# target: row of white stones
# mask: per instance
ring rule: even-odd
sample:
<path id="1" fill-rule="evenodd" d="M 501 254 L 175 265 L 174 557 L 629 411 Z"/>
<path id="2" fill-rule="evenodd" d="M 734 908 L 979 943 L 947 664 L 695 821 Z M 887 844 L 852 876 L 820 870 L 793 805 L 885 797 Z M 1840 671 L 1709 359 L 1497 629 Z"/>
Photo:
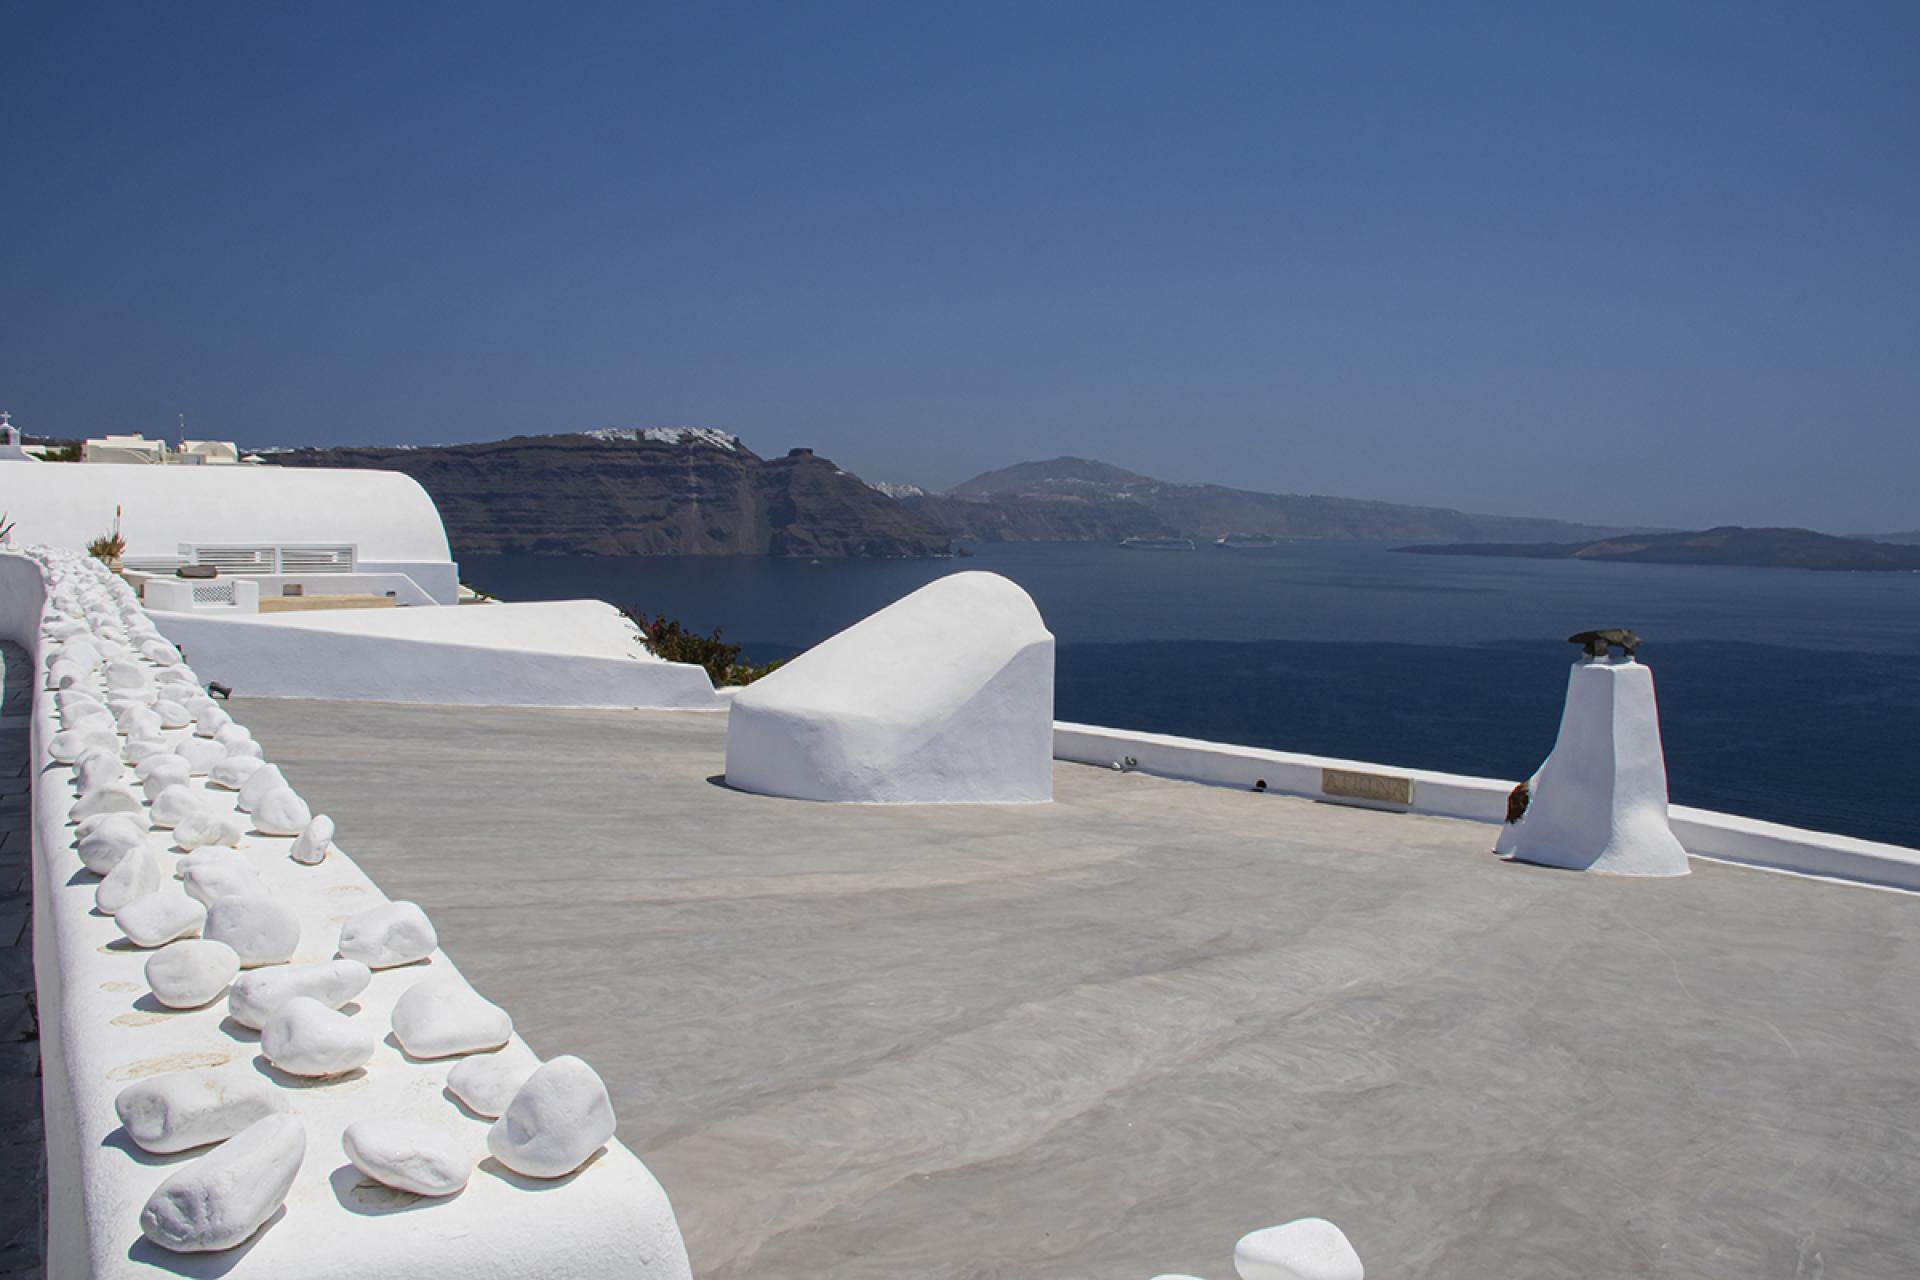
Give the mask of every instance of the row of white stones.
<path id="1" fill-rule="evenodd" d="M 366 1068 L 382 1029 L 346 1009 L 378 970 L 424 963 L 439 946 L 432 922 L 416 903 L 387 902 L 344 920 L 333 960 L 290 964 L 301 942 L 301 921 L 268 888 L 245 850 L 254 836 L 293 837 L 287 855 L 299 865 L 321 866 L 334 854 L 332 819 L 314 814 L 246 731 L 212 698 L 120 580 L 88 556 L 35 549 L 49 591 L 39 644 L 59 726 L 46 746 L 53 761 L 74 771 L 73 850 L 98 881 L 92 887 L 97 912 L 112 917 L 130 945 L 151 950 L 144 972 L 154 1000 L 171 1009 L 202 1008 L 225 996 L 232 1023 L 259 1032 L 262 1058 L 293 1081 L 337 1078 Z M 163 1181 L 141 1212 L 141 1233 L 158 1245 L 183 1253 L 222 1250 L 241 1245 L 280 1210 L 306 1155 L 306 1134 L 288 1090 L 263 1073 L 223 1066 L 151 1076 L 121 1090 L 114 1107 L 131 1142 L 158 1155 L 215 1147 Z M 529 1178 L 556 1179 L 576 1171 L 613 1137 L 615 1120 L 605 1085 L 586 1062 L 564 1055 L 544 1064 L 512 1040 L 512 1019 L 457 976 L 426 977 L 402 993 L 390 1017 L 394 1040 L 411 1059 L 463 1058 L 448 1075 L 448 1089 L 474 1114 L 491 1119 L 486 1148 L 502 1165 Z M 407 1116 L 371 1116 L 346 1127 L 343 1154 L 361 1173 L 387 1186 L 429 1198 L 451 1195 L 467 1185 L 475 1157 L 441 1127 Z M 212 799 L 231 792 L 232 812 Z"/>

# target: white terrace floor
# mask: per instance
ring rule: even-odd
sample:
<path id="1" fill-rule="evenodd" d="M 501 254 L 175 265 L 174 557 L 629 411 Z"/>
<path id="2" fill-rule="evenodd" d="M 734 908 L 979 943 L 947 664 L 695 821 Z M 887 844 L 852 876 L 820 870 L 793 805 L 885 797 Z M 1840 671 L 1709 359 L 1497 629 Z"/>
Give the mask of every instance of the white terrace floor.
<path id="1" fill-rule="evenodd" d="M 1486 826 L 1351 810 L 1060 765 L 1055 805 L 1012 809 L 868 809 L 776 801 L 720 788 L 725 717 L 236 700 L 232 707 L 388 893 L 423 903 L 476 985 L 511 1009 L 537 1052 L 580 1052 L 609 1079 L 626 1139 L 672 1194 L 700 1277 L 1144 1277 L 1174 1269 L 1225 1280 L 1239 1233 L 1306 1214 L 1340 1222 L 1376 1277 L 1911 1277 L 1920 1273 L 1920 899 L 1709 865 L 1682 881 L 1630 882 L 1498 863 Z"/>

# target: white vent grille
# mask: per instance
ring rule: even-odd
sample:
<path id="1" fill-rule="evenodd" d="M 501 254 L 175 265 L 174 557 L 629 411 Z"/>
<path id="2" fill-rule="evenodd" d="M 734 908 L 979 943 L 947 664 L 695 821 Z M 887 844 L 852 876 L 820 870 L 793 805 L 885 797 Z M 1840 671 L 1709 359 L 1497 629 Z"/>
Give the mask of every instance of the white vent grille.
<path id="1" fill-rule="evenodd" d="M 199 545 L 184 548 L 194 564 L 215 566 L 221 574 L 271 574 L 277 571 L 275 548 L 271 546 Z"/>
<path id="2" fill-rule="evenodd" d="M 356 565 L 356 547 L 351 545 L 317 546 L 283 546 L 279 548 L 281 572 L 285 574 L 299 574 L 354 573 Z"/>
<path id="3" fill-rule="evenodd" d="M 216 579 L 205 581 L 195 581 L 193 585 L 193 600 L 196 607 L 207 605 L 233 605 L 235 601 L 235 586 L 234 582 Z"/>

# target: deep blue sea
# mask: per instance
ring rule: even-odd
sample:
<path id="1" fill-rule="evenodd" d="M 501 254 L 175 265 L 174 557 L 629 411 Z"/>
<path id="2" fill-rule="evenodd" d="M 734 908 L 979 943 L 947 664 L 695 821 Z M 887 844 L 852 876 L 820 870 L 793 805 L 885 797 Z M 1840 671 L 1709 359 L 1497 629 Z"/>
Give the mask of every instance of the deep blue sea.
<path id="1" fill-rule="evenodd" d="M 1553 743 L 1575 630 L 1630 625 L 1645 637 L 1640 657 L 1655 669 L 1673 801 L 1920 847 L 1920 575 L 1415 556 L 1364 543 L 1292 542 L 1267 551 L 1144 551 L 1089 544 L 985 545 L 971 558 L 929 561 L 787 561 L 758 558 L 466 558 L 465 580 L 507 600 L 599 597 L 741 640 L 754 661 L 797 652 L 935 577 L 972 568 L 999 571 L 1029 590 L 1058 639 L 1057 714 L 1063 719 L 1503 778 L 1529 776 Z"/>

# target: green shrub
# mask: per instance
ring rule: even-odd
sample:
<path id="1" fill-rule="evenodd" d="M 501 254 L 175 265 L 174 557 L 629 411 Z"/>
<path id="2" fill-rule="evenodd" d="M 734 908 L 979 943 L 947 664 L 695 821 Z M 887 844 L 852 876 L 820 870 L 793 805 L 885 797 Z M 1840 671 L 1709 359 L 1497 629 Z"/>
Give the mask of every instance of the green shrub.
<path id="1" fill-rule="evenodd" d="M 709 637 L 686 628 L 678 619 L 668 619 L 663 616 L 649 619 L 644 611 L 622 607 L 621 612 L 638 626 L 650 650 L 657 656 L 669 661 L 693 664 L 705 667 L 715 687 L 747 685 L 783 665 L 784 659 L 757 665 L 741 661 L 741 644 L 724 642 L 721 628 L 716 627 Z"/>

